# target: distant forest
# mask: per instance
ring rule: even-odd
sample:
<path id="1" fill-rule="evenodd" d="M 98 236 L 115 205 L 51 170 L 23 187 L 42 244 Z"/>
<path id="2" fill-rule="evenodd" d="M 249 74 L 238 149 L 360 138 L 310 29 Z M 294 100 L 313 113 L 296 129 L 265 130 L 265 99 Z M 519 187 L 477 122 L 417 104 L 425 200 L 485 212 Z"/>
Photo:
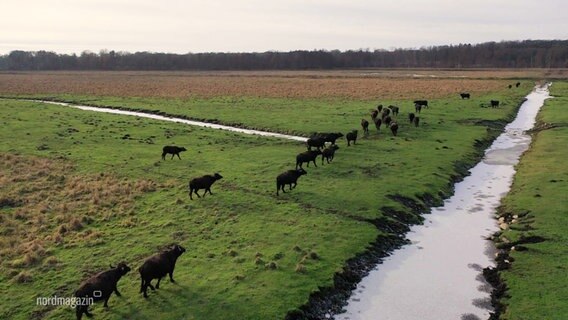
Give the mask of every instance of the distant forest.
<path id="1" fill-rule="evenodd" d="M 294 70 L 317 69 L 372 68 L 568 68 L 568 40 L 528 40 L 518 41 L 489 42 L 475 45 L 466 44 L 426 47 L 418 49 L 370 50 L 329 51 L 325 50 L 251 53 L 197 53 L 179 54 L 144 52 L 128 53 L 103 50 L 98 53 L 86 51 L 78 55 L 61 54 L 45 51 L 13 51 L 6 55 L 0 55 L 0 70 L 218 70 Z"/>

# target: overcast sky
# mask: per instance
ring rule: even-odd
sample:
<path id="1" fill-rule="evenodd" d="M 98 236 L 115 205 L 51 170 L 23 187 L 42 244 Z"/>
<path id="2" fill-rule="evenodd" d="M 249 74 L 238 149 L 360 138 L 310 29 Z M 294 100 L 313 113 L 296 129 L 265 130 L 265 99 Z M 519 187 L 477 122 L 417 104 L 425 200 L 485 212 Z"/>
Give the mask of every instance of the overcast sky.
<path id="1" fill-rule="evenodd" d="M 0 55 L 15 50 L 46 50 L 61 53 L 79 53 L 85 50 L 97 52 L 102 49 L 133 52 L 142 51 L 181 53 L 194 52 L 239 52 L 286 51 L 300 49 L 386 49 L 419 47 L 423 46 L 509 40 L 538 39 L 568 39 L 568 0 L 476 0 L 472 1 L 446 0 L 289 0 L 285 1 L 269 0 L 135 0 L 0 0 Z"/>

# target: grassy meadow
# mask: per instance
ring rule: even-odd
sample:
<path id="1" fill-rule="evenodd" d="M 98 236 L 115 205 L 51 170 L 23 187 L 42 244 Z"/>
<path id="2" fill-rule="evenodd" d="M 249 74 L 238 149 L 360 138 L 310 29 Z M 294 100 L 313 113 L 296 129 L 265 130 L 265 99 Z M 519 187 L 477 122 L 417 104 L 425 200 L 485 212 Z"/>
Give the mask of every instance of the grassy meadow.
<path id="1" fill-rule="evenodd" d="M 514 247 L 509 253 L 510 268 L 501 272 L 501 276 L 508 288 L 502 301 L 505 308 L 501 318 L 510 320 L 533 319 L 566 319 L 568 315 L 568 305 L 565 300 L 568 295 L 568 235 L 565 230 L 568 223 L 568 170 L 565 162 L 568 151 L 565 146 L 568 139 L 568 82 L 554 82 L 550 89 L 553 99 L 547 100 L 538 117 L 538 121 L 531 148 L 522 158 L 510 193 L 504 198 L 501 213 L 508 221 L 515 220 L 508 229 L 500 234 L 500 245 L 506 248 Z"/>
<path id="2" fill-rule="evenodd" d="M 345 261 L 362 252 L 385 233 L 367 221 L 382 217 L 384 206 L 399 210 L 416 223 L 422 219 L 391 196 L 402 195 L 420 203 L 426 194 L 437 200 L 452 193 L 450 181 L 476 162 L 482 142 L 496 136 L 534 83 L 526 80 L 519 89 L 506 89 L 511 80 L 494 80 L 500 84 L 483 89 L 466 101 L 444 90 L 436 93 L 436 80 L 430 80 L 430 108 L 422 110 L 420 128 L 409 126 L 407 117 L 414 95 L 412 85 L 399 87 L 401 98 L 390 96 L 384 100 L 341 97 L 283 97 L 277 96 L 153 97 L 99 95 L 89 92 L 68 94 L 46 90 L 28 94 L 0 89 L 0 96 L 41 96 L 94 104 L 146 109 L 277 131 L 305 134 L 315 131 L 347 131 L 358 128 L 361 118 L 370 118 L 369 111 L 379 103 L 401 105 L 399 137 L 394 137 L 383 128 L 379 134 L 374 128 L 353 147 L 347 147 L 344 139 L 338 142 L 340 147 L 332 164 L 309 168 L 292 192 L 275 196 L 275 176 L 295 165 L 295 155 L 305 150 L 303 143 L 220 131 L 146 119 L 97 113 L 27 101 L 0 99 L 0 290 L 5 298 L 0 306 L 0 319 L 69 319 L 75 317 L 70 307 L 36 307 L 37 296 L 70 296 L 85 277 L 125 260 L 133 270 L 118 283 L 123 297 L 112 296 L 106 311 L 100 303 L 91 308 L 97 319 L 181 319 L 278 319 L 307 302 L 311 292 L 332 284 L 333 274 L 341 271 Z M 167 280 L 145 301 L 139 293 L 138 266 L 159 248 L 176 241 L 188 250 L 177 262 L 174 285 Z M 225 177 L 212 187 L 213 195 L 190 201 L 187 192 L 188 179 L 217 171 Z M 180 160 L 160 160 L 162 146 L 174 144 L 188 148 Z M 503 107 L 495 109 L 479 107 L 491 99 L 500 99 Z M 467 89 L 467 80 L 459 80 L 463 90 Z M 382 96 L 378 87 L 371 96 Z"/>

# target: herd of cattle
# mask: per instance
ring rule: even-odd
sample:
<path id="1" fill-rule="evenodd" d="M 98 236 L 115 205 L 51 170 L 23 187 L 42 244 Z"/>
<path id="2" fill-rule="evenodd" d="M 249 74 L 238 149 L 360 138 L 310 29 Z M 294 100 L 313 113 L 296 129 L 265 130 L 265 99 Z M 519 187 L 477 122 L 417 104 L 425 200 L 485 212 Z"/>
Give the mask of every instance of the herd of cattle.
<path id="1" fill-rule="evenodd" d="M 329 165 L 334 158 L 336 152 L 339 148 L 335 142 L 344 136 L 341 132 L 333 133 L 316 133 L 307 140 L 306 145 L 308 150 L 297 155 L 295 169 L 286 171 L 277 176 L 276 180 L 277 190 L 276 194 L 279 195 L 279 191 L 285 192 L 285 186 L 289 186 L 289 190 L 295 189 L 299 177 L 308 173 L 302 167 L 305 162 L 309 166 L 311 162 L 317 167 L 316 158 L 321 155 L 322 166 L 326 161 Z M 141 279 L 140 291 L 146 299 L 148 286 L 151 290 L 159 289 L 161 279 L 168 275 L 171 282 L 175 282 L 173 278 L 173 274 L 178 257 L 186 251 L 184 247 L 174 244 L 147 259 L 138 269 Z M 97 274 L 83 282 L 75 293 L 76 298 L 93 298 L 93 301 L 104 301 L 104 307 L 108 307 L 108 301 L 113 291 L 118 296 L 122 296 L 117 288 L 117 284 L 121 277 L 132 270 L 123 261 L 115 267 L 111 266 L 111 269 Z M 392 131 L 393 136 L 397 135 L 399 127 L 397 122 L 400 107 L 392 105 L 385 108 L 380 104 L 372 110 L 370 116 L 378 132 L 383 124 Z M 223 178 L 219 173 L 215 173 L 191 179 L 189 183 L 189 196 L 192 201 L 194 192 L 199 198 L 198 190 L 205 189 L 203 196 L 208 192 L 212 195 L 211 187 L 215 181 Z M 407 116 L 410 124 L 419 127 L 420 121 L 419 115 L 423 108 L 428 108 L 428 100 L 414 100 L 415 113 L 411 112 Z M 171 154 L 171 160 L 176 156 L 181 160 L 180 153 L 188 150 L 184 147 L 166 146 L 162 150 L 162 159 L 165 160 L 166 155 Z M 91 318 L 92 314 L 88 311 L 89 303 L 76 306 L 76 319 L 81 320 L 83 313 Z M 345 135 L 347 146 L 355 145 L 358 137 L 358 130 L 353 130 Z M 365 134 L 369 134 L 369 121 L 363 118 L 360 124 Z M 491 107 L 499 107 L 499 100 L 490 100 Z M 470 99 L 470 93 L 460 93 L 461 99 Z M 155 287 L 150 283 L 154 279 L 158 279 Z M 517 82 L 516 87 L 521 84 Z"/>

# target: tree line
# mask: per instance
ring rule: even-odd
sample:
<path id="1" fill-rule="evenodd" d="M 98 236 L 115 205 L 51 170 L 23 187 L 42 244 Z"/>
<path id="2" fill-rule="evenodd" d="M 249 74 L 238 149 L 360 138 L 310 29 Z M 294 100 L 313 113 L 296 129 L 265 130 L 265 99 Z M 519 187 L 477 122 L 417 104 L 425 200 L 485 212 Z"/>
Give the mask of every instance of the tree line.
<path id="1" fill-rule="evenodd" d="M 526 40 L 515 41 L 490 42 L 472 45 L 466 44 L 424 47 L 417 49 L 373 50 L 350 50 L 346 51 L 332 50 L 323 50 L 278 52 L 272 51 L 256 53 L 193 53 L 181 54 L 142 52 L 129 53 L 103 50 L 98 53 L 85 51 L 80 54 L 60 54 L 48 51 L 13 51 L 5 55 L 0 55 L 0 70 L 293 70 L 316 69 L 369 68 L 568 68 L 568 40 Z"/>

